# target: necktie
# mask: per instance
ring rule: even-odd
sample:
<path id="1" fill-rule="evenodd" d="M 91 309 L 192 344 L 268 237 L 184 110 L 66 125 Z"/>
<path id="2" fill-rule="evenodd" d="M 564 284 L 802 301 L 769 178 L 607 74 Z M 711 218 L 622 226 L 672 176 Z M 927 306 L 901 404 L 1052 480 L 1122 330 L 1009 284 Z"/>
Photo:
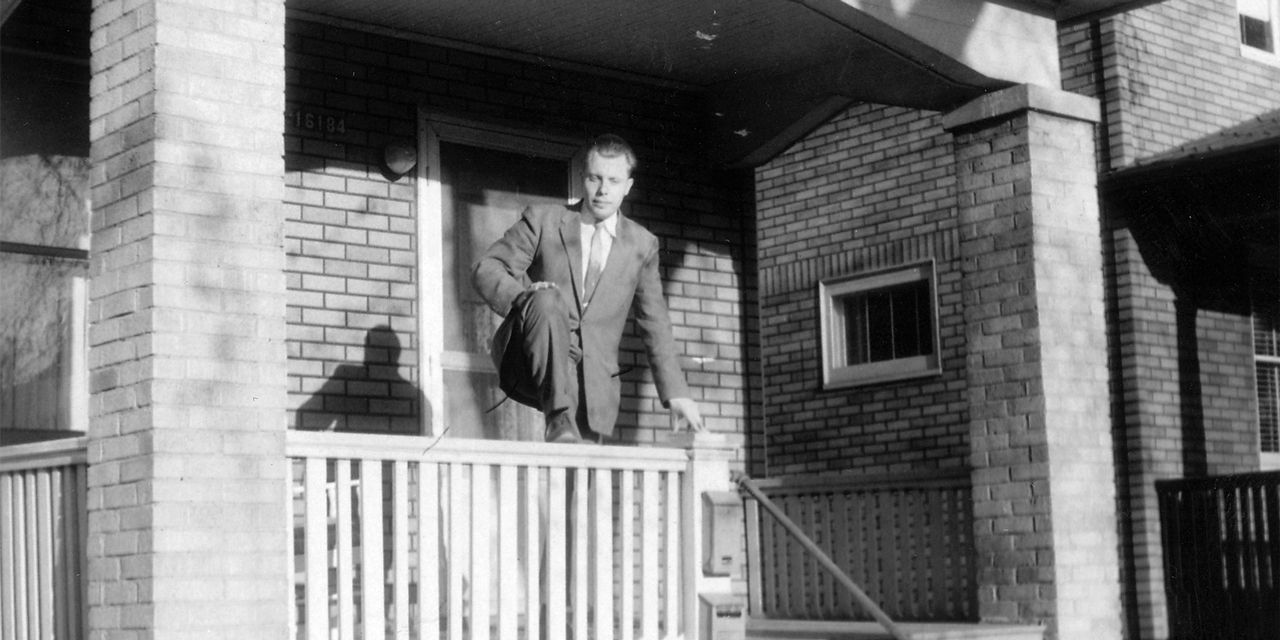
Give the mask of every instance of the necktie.
<path id="1" fill-rule="evenodd" d="M 588 263 L 584 283 L 583 301 L 585 305 L 590 299 L 599 281 L 603 269 L 604 257 L 604 237 L 607 232 L 603 228 L 603 223 L 597 223 L 592 237 Z"/>

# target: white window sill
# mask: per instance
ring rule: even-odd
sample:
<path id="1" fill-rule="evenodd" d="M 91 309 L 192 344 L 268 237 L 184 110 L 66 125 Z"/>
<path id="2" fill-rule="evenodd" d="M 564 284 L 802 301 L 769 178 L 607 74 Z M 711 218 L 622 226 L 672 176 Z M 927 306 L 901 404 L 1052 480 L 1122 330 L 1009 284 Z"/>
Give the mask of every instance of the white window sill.
<path id="1" fill-rule="evenodd" d="M 1240 48 L 1242 57 L 1251 60 L 1271 65 L 1280 67 L 1280 54 L 1265 51 L 1249 46 L 1241 44 Z"/>
<path id="2" fill-rule="evenodd" d="M 862 365 L 834 368 L 828 371 L 823 386 L 824 390 L 848 388 L 940 375 L 941 369 L 937 354 Z"/>

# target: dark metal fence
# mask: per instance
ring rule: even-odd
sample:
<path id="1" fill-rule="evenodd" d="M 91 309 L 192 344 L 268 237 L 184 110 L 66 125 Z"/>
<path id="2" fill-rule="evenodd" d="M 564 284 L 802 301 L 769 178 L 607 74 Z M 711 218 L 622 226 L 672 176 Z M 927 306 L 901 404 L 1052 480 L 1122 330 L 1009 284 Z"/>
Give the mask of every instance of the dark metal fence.
<path id="1" fill-rule="evenodd" d="M 1205 478 L 1160 481 L 1156 483 L 1161 520 L 1166 589 L 1172 638 L 1176 640 L 1245 640 L 1280 637 L 1280 471 Z"/>

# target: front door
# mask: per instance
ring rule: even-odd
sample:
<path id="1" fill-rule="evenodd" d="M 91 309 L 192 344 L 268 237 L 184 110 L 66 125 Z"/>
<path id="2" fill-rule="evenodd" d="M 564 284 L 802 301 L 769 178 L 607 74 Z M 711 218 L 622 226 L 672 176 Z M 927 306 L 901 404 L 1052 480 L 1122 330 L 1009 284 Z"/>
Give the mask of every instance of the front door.
<path id="1" fill-rule="evenodd" d="M 516 221 L 525 207 L 537 203 L 565 203 L 570 197 L 570 158 L 575 149 L 572 144 L 535 139 L 516 133 L 442 121 L 424 115 L 427 166 L 424 199 L 423 257 L 426 288 L 424 292 L 424 368 L 428 378 L 426 391 L 432 410 L 429 432 L 450 437 L 520 440 L 541 440 L 543 428 L 541 413 L 510 400 L 498 389 L 496 371 L 489 354 L 490 339 L 501 320 L 476 294 L 471 284 L 471 269 L 478 257 Z M 438 279 L 431 274 L 438 268 Z"/>

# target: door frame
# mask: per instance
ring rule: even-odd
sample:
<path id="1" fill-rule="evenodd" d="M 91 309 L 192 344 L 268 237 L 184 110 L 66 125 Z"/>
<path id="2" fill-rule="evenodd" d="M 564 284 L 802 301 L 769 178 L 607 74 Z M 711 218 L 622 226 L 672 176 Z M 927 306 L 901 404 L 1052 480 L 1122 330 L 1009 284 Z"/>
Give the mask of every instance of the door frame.
<path id="1" fill-rule="evenodd" d="M 422 435 L 437 437 L 444 435 L 444 370 L 447 365 L 444 356 L 444 324 L 443 205 L 439 146 L 441 142 L 451 142 L 495 150 L 526 154 L 567 161 L 569 166 L 568 185 L 569 203 L 581 198 L 580 165 L 574 160 L 582 145 L 582 140 L 569 134 L 532 129 L 459 116 L 419 106 L 417 116 L 417 162 L 416 172 L 418 297 L 417 320 L 419 377 L 426 404 L 419 413 Z"/>

